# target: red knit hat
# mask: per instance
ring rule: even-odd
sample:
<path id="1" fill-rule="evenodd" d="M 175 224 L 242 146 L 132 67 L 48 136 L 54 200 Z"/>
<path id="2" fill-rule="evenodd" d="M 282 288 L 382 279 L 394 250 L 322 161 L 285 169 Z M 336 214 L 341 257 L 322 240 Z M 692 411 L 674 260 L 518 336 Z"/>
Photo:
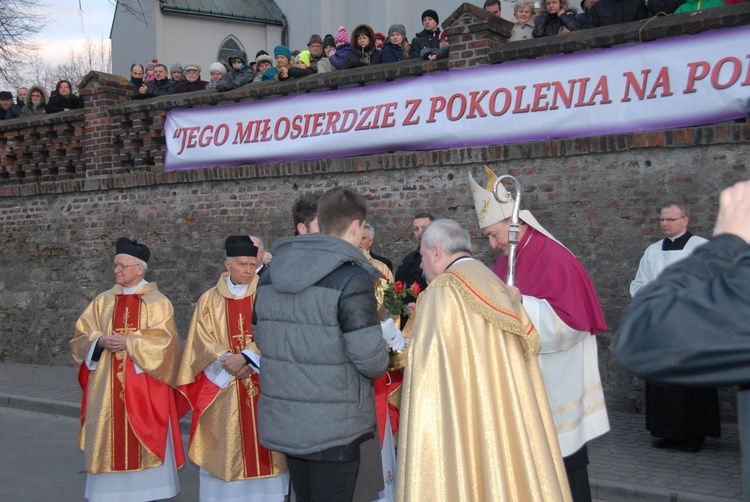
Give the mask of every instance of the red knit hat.
<path id="1" fill-rule="evenodd" d="M 342 45 L 349 42 L 349 39 L 346 28 L 342 26 L 340 26 L 337 31 L 335 37 L 334 35 L 334 40 L 337 46 Z"/>

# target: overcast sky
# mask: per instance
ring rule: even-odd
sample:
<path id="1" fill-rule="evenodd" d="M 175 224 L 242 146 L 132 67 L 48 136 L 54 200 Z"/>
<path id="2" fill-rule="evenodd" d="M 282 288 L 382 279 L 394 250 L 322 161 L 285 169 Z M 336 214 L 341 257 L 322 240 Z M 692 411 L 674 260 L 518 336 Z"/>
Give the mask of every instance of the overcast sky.
<path id="1" fill-rule="evenodd" d="M 51 64 L 56 64 L 64 61 L 70 53 L 71 49 L 75 50 L 81 47 L 87 38 L 95 42 L 103 39 L 108 42 L 114 11 L 114 2 L 109 0 L 81 0 L 80 5 L 78 0 L 41 0 L 47 6 L 44 12 L 47 17 L 47 23 L 40 33 L 34 37 L 34 41 L 38 44 L 43 57 Z"/>

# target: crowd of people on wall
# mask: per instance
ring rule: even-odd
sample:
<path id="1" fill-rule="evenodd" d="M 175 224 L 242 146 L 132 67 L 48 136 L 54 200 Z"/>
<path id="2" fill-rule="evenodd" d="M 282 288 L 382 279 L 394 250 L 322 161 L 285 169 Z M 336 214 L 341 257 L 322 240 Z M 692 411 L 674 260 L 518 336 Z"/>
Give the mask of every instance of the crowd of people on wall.
<path id="1" fill-rule="evenodd" d="M 421 16 L 422 29 L 410 41 L 404 24 L 393 24 L 383 34 L 367 24 L 360 24 L 350 32 L 341 25 L 334 34 L 311 34 L 305 50 L 294 50 L 284 45 L 277 45 L 271 53 L 262 49 L 251 60 L 243 50 L 232 51 L 226 61 L 217 61 L 208 66 L 208 80 L 203 79 L 201 65 L 196 62 L 174 63 L 169 67 L 153 58 L 148 64 L 132 63 L 130 81 L 136 89 L 134 98 L 139 99 L 204 90 L 228 91 L 250 83 L 287 80 L 311 75 L 412 59 L 435 60 L 449 57 L 449 40 L 439 26 L 440 18 L 434 9 L 426 9 Z M 509 42 L 563 34 L 585 29 L 642 20 L 653 16 L 677 14 L 742 2 L 744 0 L 581 0 L 579 6 L 566 0 L 485 0 L 483 9 L 513 23 Z M 15 101 L 10 91 L 0 91 L 0 120 L 83 108 L 83 99 L 73 93 L 73 83 L 60 79 L 51 95 L 40 85 L 18 88 Z"/>
<path id="2" fill-rule="evenodd" d="M 193 62 L 171 64 L 170 68 L 154 59 L 146 66 L 136 63 L 131 66 L 131 81 L 137 89 L 135 100 L 198 90 L 228 91 L 250 83 L 285 80 L 373 65 L 398 62 L 410 59 L 435 60 L 449 57 L 449 39 L 439 26 L 440 17 L 434 9 L 426 9 L 421 16 L 422 30 L 409 40 L 405 24 L 393 24 L 384 32 L 377 32 L 369 24 L 360 24 L 350 32 L 341 25 L 334 34 L 311 34 L 305 50 L 294 50 L 284 45 L 277 45 L 271 53 L 263 49 L 258 51 L 253 60 L 242 50 L 232 51 L 226 61 L 216 61 L 209 66 L 209 81 L 202 80 L 200 64 Z M 742 0 L 581 0 L 580 5 L 568 5 L 568 0 L 486 0 L 483 5 L 484 10 L 514 23 L 509 42 L 568 33 L 584 29 L 642 20 L 652 16 L 686 12 L 738 2 Z"/>
<path id="3" fill-rule="evenodd" d="M 169 67 L 155 59 L 145 66 L 139 63 L 132 64 L 130 81 L 136 88 L 135 99 L 144 99 L 158 96 L 202 90 L 228 91 L 252 83 L 285 80 L 385 63 L 389 63 L 413 59 L 435 60 L 448 57 L 448 39 L 438 26 L 439 16 L 434 10 L 428 9 L 422 15 L 423 30 L 416 34 L 410 44 L 404 24 L 392 24 L 385 33 L 377 32 L 368 24 L 360 24 L 350 32 L 341 25 L 335 33 L 326 35 L 312 34 L 304 50 L 294 50 L 284 45 L 274 47 L 272 53 L 260 49 L 252 59 L 242 50 L 231 51 L 226 61 L 217 61 L 208 66 L 209 80 L 203 80 L 201 76 L 202 67 L 197 62 L 175 63 Z"/>
<path id="4" fill-rule="evenodd" d="M 21 117 L 27 117 L 45 114 L 51 114 L 71 110 L 83 108 L 84 104 L 82 98 L 73 92 L 74 85 L 68 80 L 63 79 L 58 82 L 51 94 L 41 85 L 37 84 L 27 87 L 18 88 L 15 100 L 11 91 L 0 91 L 0 120 L 11 119 Z"/>

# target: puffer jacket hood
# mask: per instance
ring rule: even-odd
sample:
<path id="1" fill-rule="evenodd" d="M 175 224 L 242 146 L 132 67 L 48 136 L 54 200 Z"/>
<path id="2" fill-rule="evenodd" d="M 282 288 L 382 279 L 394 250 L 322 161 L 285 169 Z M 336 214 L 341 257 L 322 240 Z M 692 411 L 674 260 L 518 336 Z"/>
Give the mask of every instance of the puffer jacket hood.
<path id="1" fill-rule="evenodd" d="M 366 258 L 357 248 L 342 239 L 324 234 L 307 234 L 277 240 L 272 247 L 273 261 L 269 270 L 273 279 L 272 284 L 275 291 L 286 294 L 295 294 L 304 291 L 317 283 L 343 264 L 353 262 L 367 271 L 372 277 L 374 284 L 381 274 Z M 309 262 L 312 254 L 316 257 L 314 266 L 300 267 L 296 264 Z"/>
<path id="2" fill-rule="evenodd" d="M 33 91 L 40 91 L 43 97 L 43 100 L 41 104 L 36 107 L 44 107 L 48 101 L 49 97 L 46 91 L 43 86 L 39 85 L 33 85 L 29 87 L 25 100 L 25 105 L 32 108 L 31 96 Z"/>
<path id="3" fill-rule="evenodd" d="M 239 50 L 235 50 L 230 53 L 230 54 L 227 60 L 227 62 L 231 61 L 234 58 L 238 58 L 242 60 L 243 62 L 243 67 L 247 65 L 248 60 L 246 55 L 244 51 Z M 231 69 L 231 62 L 229 65 Z"/>
<path id="4" fill-rule="evenodd" d="M 375 33 L 373 28 L 366 24 L 360 24 L 351 32 L 350 41 L 351 45 L 355 52 L 362 52 L 366 51 L 372 53 L 376 48 L 376 42 Z M 368 46 L 363 49 L 359 47 L 357 40 L 357 34 L 361 29 L 365 29 L 368 32 L 369 42 Z"/>

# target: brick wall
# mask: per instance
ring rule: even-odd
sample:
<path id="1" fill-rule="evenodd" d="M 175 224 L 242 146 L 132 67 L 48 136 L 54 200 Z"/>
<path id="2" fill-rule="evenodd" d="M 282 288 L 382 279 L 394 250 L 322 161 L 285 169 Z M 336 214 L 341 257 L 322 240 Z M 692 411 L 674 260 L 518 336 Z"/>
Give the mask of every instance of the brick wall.
<path id="1" fill-rule="evenodd" d="M 591 47 L 592 40 L 629 44 L 653 31 L 685 33 L 746 23 L 750 15 L 748 4 L 716 9 L 714 17 L 690 16 L 690 24 L 676 24 L 676 18 L 655 20 L 639 34 L 638 23 L 542 40 L 503 44 L 506 24 L 465 3 L 444 24 L 465 50 L 454 51 L 450 60 L 431 63 L 412 61 L 319 76 L 295 82 L 261 84 L 222 94 L 207 92 L 129 102 L 132 90 L 123 78 L 102 74 L 89 74 L 84 85 L 86 109 L 0 125 L 0 360 L 71 365 L 68 345 L 74 322 L 89 300 L 112 284 L 112 242 L 124 234 L 145 241 L 153 251 L 148 280 L 156 281 L 175 304 L 178 326 L 184 338 L 195 302 L 204 290 L 214 285 L 223 267 L 223 241 L 227 234 L 253 232 L 269 242 L 292 233 L 290 205 L 299 193 L 310 190 L 321 191 L 338 184 L 355 186 L 368 197 L 377 234 L 375 250 L 396 262 L 414 246 L 410 236 L 411 215 L 425 211 L 457 220 L 471 230 L 477 256 L 490 266 L 498 256 L 479 233 L 467 180 L 470 173 L 483 179 L 483 165 L 518 176 L 523 186 L 526 204 L 543 224 L 578 255 L 592 275 L 611 331 L 599 337 L 600 365 L 610 407 L 631 410 L 642 405 L 642 384 L 615 364 L 608 350 L 622 311 L 629 302 L 628 287 L 645 246 L 659 238 L 656 217 L 660 200 L 682 197 L 692 209 L 691 230 L 709 236 L 716 213 L 719 190 L 748 176 L 750 124 L 729 123 L 685 129 L 522 144 L 383 154 L 360 157 L 163 172 L 163 124 L 168 109 L 272 98 L 281 95 L 350 87 L 460 68 L 483 58 L 491 64 L 512 58 L 541 56 L 546 48 Z M 725 415 L 732 418 L 733 400 L 724 398 Z M 471 41 L 492 40 L 491 51 L 482 43 L 473 46 Z"/>

